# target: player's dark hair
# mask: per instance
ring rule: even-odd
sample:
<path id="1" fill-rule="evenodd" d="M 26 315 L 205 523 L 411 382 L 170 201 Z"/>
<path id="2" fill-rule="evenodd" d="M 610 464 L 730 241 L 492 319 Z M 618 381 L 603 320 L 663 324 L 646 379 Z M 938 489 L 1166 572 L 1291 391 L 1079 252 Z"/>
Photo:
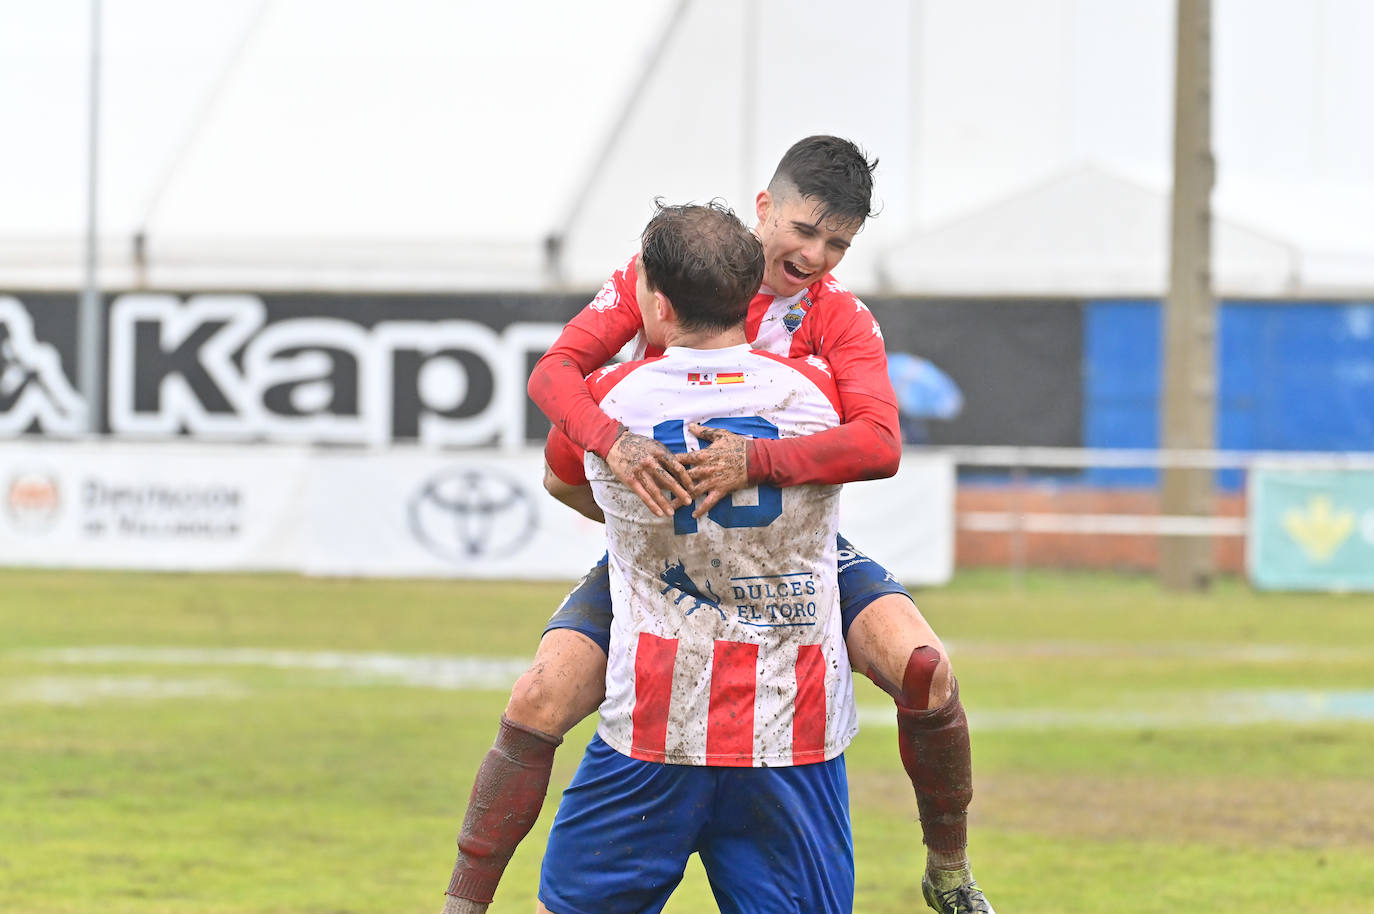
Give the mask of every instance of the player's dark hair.
<path id="1" fill-rule="evenodd" d="M 780 161 L 768 188 L 774 196 L 785 195 L 791 190 L 801 197 L 812 197 L 820 202 L 819 216 L 822 220 L 861 224 L 868 218 L 876 215 L 872 200 L 873 174 L 878 164 L 876 157 L 870 161 L 862 150 L 850 140 L 827 135 L 805 137 L 789 148 Z"/>
<path id="2" fill-rule="evenodd" d="M 655 200 L 656 212 L 641 235 L 641 263 L 650 289 L 664 293 L 676 311 L 681 329 L 691 331 L 732 328 L 744 322 L 750 301 L 761 285 L 765 261 L 761 243 L 727 206 L 720 202 L 671 206 Z"/>

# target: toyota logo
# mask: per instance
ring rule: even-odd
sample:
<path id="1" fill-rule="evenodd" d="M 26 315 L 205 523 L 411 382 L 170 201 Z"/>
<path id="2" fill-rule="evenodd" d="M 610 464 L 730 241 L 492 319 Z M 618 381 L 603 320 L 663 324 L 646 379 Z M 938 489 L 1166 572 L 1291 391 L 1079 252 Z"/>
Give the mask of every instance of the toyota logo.
<path id="1" fill-rule="evenodd" d="M 423 484 L 410 501 L 409 516 L 412 533 L 430 552 L 444 559 L 460 563 L 480 558 L 497 558 L 513 554 L 528 542 L 536 526 L 537 516 L 534 502 L 520 483 L 504 475 L 486 470 L 465 469 L 443 472 L 432 477 Z"/>

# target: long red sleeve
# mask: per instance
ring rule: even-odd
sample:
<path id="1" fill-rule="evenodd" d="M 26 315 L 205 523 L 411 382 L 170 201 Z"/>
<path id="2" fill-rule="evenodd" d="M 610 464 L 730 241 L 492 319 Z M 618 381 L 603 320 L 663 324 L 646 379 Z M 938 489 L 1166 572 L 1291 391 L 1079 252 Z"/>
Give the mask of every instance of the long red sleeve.
<path id="1" fill-rule="evenodd" d="M 620 424 L 605 414 L 588 392 L 584 379 L 587 374 L 604 364 L 618 349 L 607 351 L 601 341 L 576 327 L 569 325 L 550 349 L 534 366 L 527 387 L 528 395 L 560 432 L 577 445 L 605 457 L 619 432 Z"/>
<path id="2" fill-rule="evenodd" d="M 829 275 L 810 287 L 805 298 L 793 308 L 803 308 L 803 318 L 791 337 L 789 354 L 795 358 L 813 354 L 826 361 L 834 377 L 842 408 L 842 426 L 815 435 L 777 440 L 753 440 L 747 448 L 750 481 L 786 486 L 802 484 L 835 484 L 894 476 L 901 458 L 901 436 L 896 400 L 888 374 L 886 353 L 879 324 L 865 305 Z"/>
<path id="3" fill-rule="evenodd" d="M 610 278 L 590 304 L 569 322 L 557 340 L 533 368 L 527 386 L 528 395 L 559 431 L 580 447 L 605 458 L 620 431 L 620 424 L 606 415 L 591 396 L 584 381 L 585 377 L 602 366 L 641 330 L 642 321 L 635 295 L 637 277 L 633 259 Z"/>
<path id="4" fill-rule="evenodd" d="M 834 484 L 890 477 L 897 472 L 901 455 L 901 443 L 896 406 L 874 398 L 841 390 L 845 422 L 841 426 L 809 436 L 774 440 L 754 439 L 748 443 L 747 458 L 751 483 L 765 481 L 781 486 L 805 484 Z"/>
<path id="5" fill-rule="evenodd" d="M 781 344 L 771 343 L 766 348 L 796 358 L 815 353 L 830 365 L 841 400 L 844 425 L 816 435 L 779 440 L 753 440 L 748 444 L 750 481 L 781 485 L 836 484 L 895 475 L 902 451 L 896 401 L 887 374 L 886 355 L 877 323 L 859 300 L 828 276 L 809 288 L 801 323 Z M 636 298 L 637 276 L 633 259 L 609 279 L 593 301 L 568 323 L 560 337 L 534 367 L 528 383 L 528 394 L 558 430 L 575 444 L 604 458 L 620 432 L 620 424 L 606 415 L 589 392 L 583 378 L 603 365 L 641 330 L 643 325 Z M 756 334 L 773 297 L 762 292 L 751 307 L 750 332 Z"/>

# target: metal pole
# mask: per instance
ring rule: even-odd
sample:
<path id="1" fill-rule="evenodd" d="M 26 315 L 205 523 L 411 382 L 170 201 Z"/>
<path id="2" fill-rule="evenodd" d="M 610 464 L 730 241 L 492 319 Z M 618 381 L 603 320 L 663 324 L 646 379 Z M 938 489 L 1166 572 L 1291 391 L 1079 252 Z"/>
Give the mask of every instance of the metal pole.
<path id="1" fill-rule="evenodd" d="M 1174 156 L 1169 290 L 1164 315 L 1163 405 L 1161 420 L 1162 447 L 1210 450 L 1215 448 L 1216 350 L 1217 308 L 1211 285 L 1211 197 L 1215 169 L 1211 149 L 1211 0 L 1178 0 Z M 1159 580 L 1169 590 L 1200 590 L 1209 585 L 1212 574 L 1212 541 L 1206 537 L 1163 537 L 1160 542 Z M 1212 507 L 1212 474 L 1206 469 L 1173 467 L 1163 471 L 1161 512 L 1170 515 L 1210 515 Z"/>
<path id="2" fill-rule="evenodd" d="M 84 278 L 78 309 L 78 374 L 80 390 L 87 410 L 87 432 L 98 435 L 102 429 L 104 397 L 103 358 L 104 327 L 97 273 L 98 249 L 98 154 L 99 150 L 101 11 L 101 0 L 91 0 L 88 166 L 87 181 L 87 221 L 86 228 Z"/>

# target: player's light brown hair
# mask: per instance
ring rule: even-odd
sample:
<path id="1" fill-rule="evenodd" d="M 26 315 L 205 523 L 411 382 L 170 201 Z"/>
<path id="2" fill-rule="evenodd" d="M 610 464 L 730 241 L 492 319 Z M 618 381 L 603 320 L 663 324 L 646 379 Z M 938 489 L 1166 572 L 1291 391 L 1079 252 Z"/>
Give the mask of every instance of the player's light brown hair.
<path id="1" fill-rule="evenodd" d="M 688 331 L 728 329 L 744 322 L 750 301 L 761 285 L 764 269 L 764 255 L 761 243 L 728 206 L 716 199 L 705 204 L 666 205 L 655 200 L 656 211 L 641 235 L 641 263 L 650 289 L 663 293 L 675 308 L 681 328 Z"/>

